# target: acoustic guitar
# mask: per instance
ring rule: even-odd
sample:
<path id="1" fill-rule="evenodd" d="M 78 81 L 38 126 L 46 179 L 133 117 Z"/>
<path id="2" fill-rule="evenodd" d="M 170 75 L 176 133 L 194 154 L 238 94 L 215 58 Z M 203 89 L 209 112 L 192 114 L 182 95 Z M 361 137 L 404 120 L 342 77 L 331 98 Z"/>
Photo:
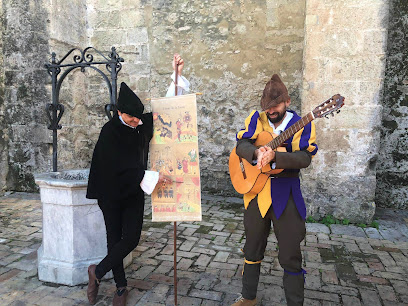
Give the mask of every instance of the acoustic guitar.
<path id="1" fill-rule="evenodd" d="M 270 176 L 281 172 L 285 169 L 272 169 L 269 164 L 265 165 L 262 169 L 258 169 L 257 166 L 240 157 L 236 153 L 236 148 L 234 148 L 230 155 L 229 162 L 229 170 L 232 183 L 236 191 L 241 194 L 245 194 L 249 193 L 253 194 L 257 194 L 262 190 Z M 344 97 L 338 94 L 334 95 L 334 96 L 322 103 L 283 132 L 278 136 L 274 134 L 264 131 L 259 134 L 254 144 L 257 147 L 268 146 L 274 150 L 284 152 L 286 151 L 285 142 L 288 139 L 305 126 L 316 118 L 326 117 L 327 119 L 330 113 L 333 117 L 335 112 L 340 112 L 340 108 L 344 105 Z"/>

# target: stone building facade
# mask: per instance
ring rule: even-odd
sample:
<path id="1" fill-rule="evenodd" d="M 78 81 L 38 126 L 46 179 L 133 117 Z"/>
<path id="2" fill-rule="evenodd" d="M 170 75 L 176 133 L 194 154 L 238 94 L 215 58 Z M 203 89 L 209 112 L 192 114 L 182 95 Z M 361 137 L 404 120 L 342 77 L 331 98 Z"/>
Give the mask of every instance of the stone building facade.
<path id="1" fill-rule="evenodd" d="M 172 53 L 180 52 L 186 62 L 185 75 L 192 82 L 192 90 L 204 94 L 198 98 L 200 160 L 203 190 L 228 196 L 237 196 L 230 183 L 228 173 L 228 156 L 235 143 L 235 132 L 242 128 L 243 121 L 252 109 L 259 109 L 260 96 L 264 86 L 273 73 L 279 73 L 287 85 L 292 99 L 292 108 L 303 115 L 334 94 L 339 93 L 346 97 L 346 105 L 341 113 L 328 120 L 316 119 L 319 151 L 310 168 L 303 172 L 302 183 L 310 214 L 316 218 L 329 214 L 355 221 L 369 221 L 373 216 L 375 205 L 406 208 L 408 193 L 401 182 L 406 180 L 406 144 L 398 140 L 406 134 L 407 96 L 407 75 L 401 68 L 406 66 L 407 7 L 403 0 L 322 1 L 314 0 L 207 0 L 203 1 L 167 0 L 75 0 L 71 1 L 31 0 L 1 0 L 0 76 L 0 190 L 35 191 L 33 174 L 52 170 L 52 139 L 44 109 L 50 101 L 50 78 L 43 66 L 54 51 L 59 59 L 71 49 L 92 46 L 106 54 L 113 45 L 125 61 L 118 80 L 127 82 L 145 102 L 146 110 L 150 109 L 148 98 L 163 96 L 170 81 Z M 108 90 L 100 76 L 93 72 L 76 70 L 67 77 L 61 89 L 60 103 L 66 107 L 61 123 L 63 127 L 58 133 L 58 155 L 59 169 L 89 168 L 92 151 L 101 127 L 107 120 L 102 107 L 109 102 Z"/>
<path id="2" fill-rule="evenodd" d="M 382 98 L 383 113 L 382 117 L 380 146 L 378 154 L 376 200 L 377 203 L 385 207 L 404 209 L 408 209 L 408 106 L 408 2 L 403 0 L 394 1 L 390 1 L 390 13 L 388 30 L 387 53 L 387 58 L 384 85 L 384 94 Z"/>

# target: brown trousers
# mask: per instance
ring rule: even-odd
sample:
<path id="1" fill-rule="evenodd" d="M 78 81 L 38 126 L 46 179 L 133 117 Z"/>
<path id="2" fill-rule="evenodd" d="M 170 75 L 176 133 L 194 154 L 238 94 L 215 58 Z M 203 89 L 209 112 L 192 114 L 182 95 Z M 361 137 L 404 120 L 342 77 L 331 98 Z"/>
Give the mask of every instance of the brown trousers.
<path id="1" fill-rule="evenodd" d="M 281 266 L 284 270 L 283 282 L 287 303 L 289 305 L 303 305 L 304 293 L 304 278 L 302 272 L 302 257 L 300 245 L 306 234 L 305 222 L 298 212 L 292 196 L 290 195 L 287 205 L 281 217 L 277 220 L 272 207 L 272 205 L 263 219 L 261 215 L 257 203 L 257 198 L 253 199 L 244 213 L 244 224 L 246 236 L 246 242 L 244 248 L 244 253 L 246 262 L 244 266 L 243 277 L 242 284 L 243 282 L 242 294 L 244 298 L 252 300 L 256 298 L 257 289 L 260 272 L 260 263 L 255 263 L 263 260 L 272 221 L 279 248 L 278 260 Z"/>

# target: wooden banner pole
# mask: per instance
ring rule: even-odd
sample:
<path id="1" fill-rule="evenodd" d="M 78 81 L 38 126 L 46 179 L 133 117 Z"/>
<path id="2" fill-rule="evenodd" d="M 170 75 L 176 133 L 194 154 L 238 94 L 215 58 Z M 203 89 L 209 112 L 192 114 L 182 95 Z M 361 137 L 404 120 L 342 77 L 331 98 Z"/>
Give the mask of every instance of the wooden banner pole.
<path id="1" fill-rule="evenodd" d="M 176 249 L 177 245 L 176 241 L 177 237 L 176 238 L 177 228 L 177 222 L 174 222 L 174 293 L 175 305 L 177 305 L 177 256 Z"/>
<path id="2" fill-rule="evenodd" d="M 178 80 L 178 65 L 176 62 L 175 67 L 175 82 L 174 80 L 175 86 L 175 95 L 176 97 L 178 93 L 177 89 L 179 88 L 177 88 Z"/>
<path id="3" fill-rule="evenodd" d="M 174 295 L 175 305 L 177 305 L 177 245 L 176 241 L 177 237 L 177 222 L 174 222 Z M 177 96 L 177 90 L 178 68 L 178 63 L 175 63 L 175 96 Z"/>

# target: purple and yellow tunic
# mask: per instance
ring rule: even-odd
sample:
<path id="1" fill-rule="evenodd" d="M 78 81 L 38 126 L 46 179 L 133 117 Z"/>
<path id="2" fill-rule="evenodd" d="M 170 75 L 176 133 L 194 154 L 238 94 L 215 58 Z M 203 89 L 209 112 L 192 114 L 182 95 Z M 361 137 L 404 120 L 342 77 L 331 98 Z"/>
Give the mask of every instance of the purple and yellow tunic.
<path id="1" fill-rule="evenodd" d="M 300 181 L 299 177 L 275 177 L 268 180 L 261 192 L 257 195 L 249 194 L 244 194 L 244 203 L 246 210 L 251 200 L 258 196 L 257 202 L 261 214 L 264 218 L 272 203 L 272 205 L 275 214 L 278 219 L 283 213 L 289 198 L 291 192 L 297 208 L 297 210 L 304 220 L 306 216 L 306 208 L 300 187 Z M 318 150 L 316 143 L 316 135 L 314 122 L 312 121 L 286 141 L 286 148 L 287 152 L 307 151 L 314 157 Z M 273 129 L 270 124 L 265 112 L 252 111 L 245 121 L 245 128 L 238 132 L 236 136 L 236 140 L 245 139 L 255 140 L 262 131 L 273 133 Z M 294 115 L 287 125 L 285 130 L 302 118 L 293 111 L 288 111 Z M 300 169 L 286 169 L 282 172 L 294 172 L 299 173 Z"/>

